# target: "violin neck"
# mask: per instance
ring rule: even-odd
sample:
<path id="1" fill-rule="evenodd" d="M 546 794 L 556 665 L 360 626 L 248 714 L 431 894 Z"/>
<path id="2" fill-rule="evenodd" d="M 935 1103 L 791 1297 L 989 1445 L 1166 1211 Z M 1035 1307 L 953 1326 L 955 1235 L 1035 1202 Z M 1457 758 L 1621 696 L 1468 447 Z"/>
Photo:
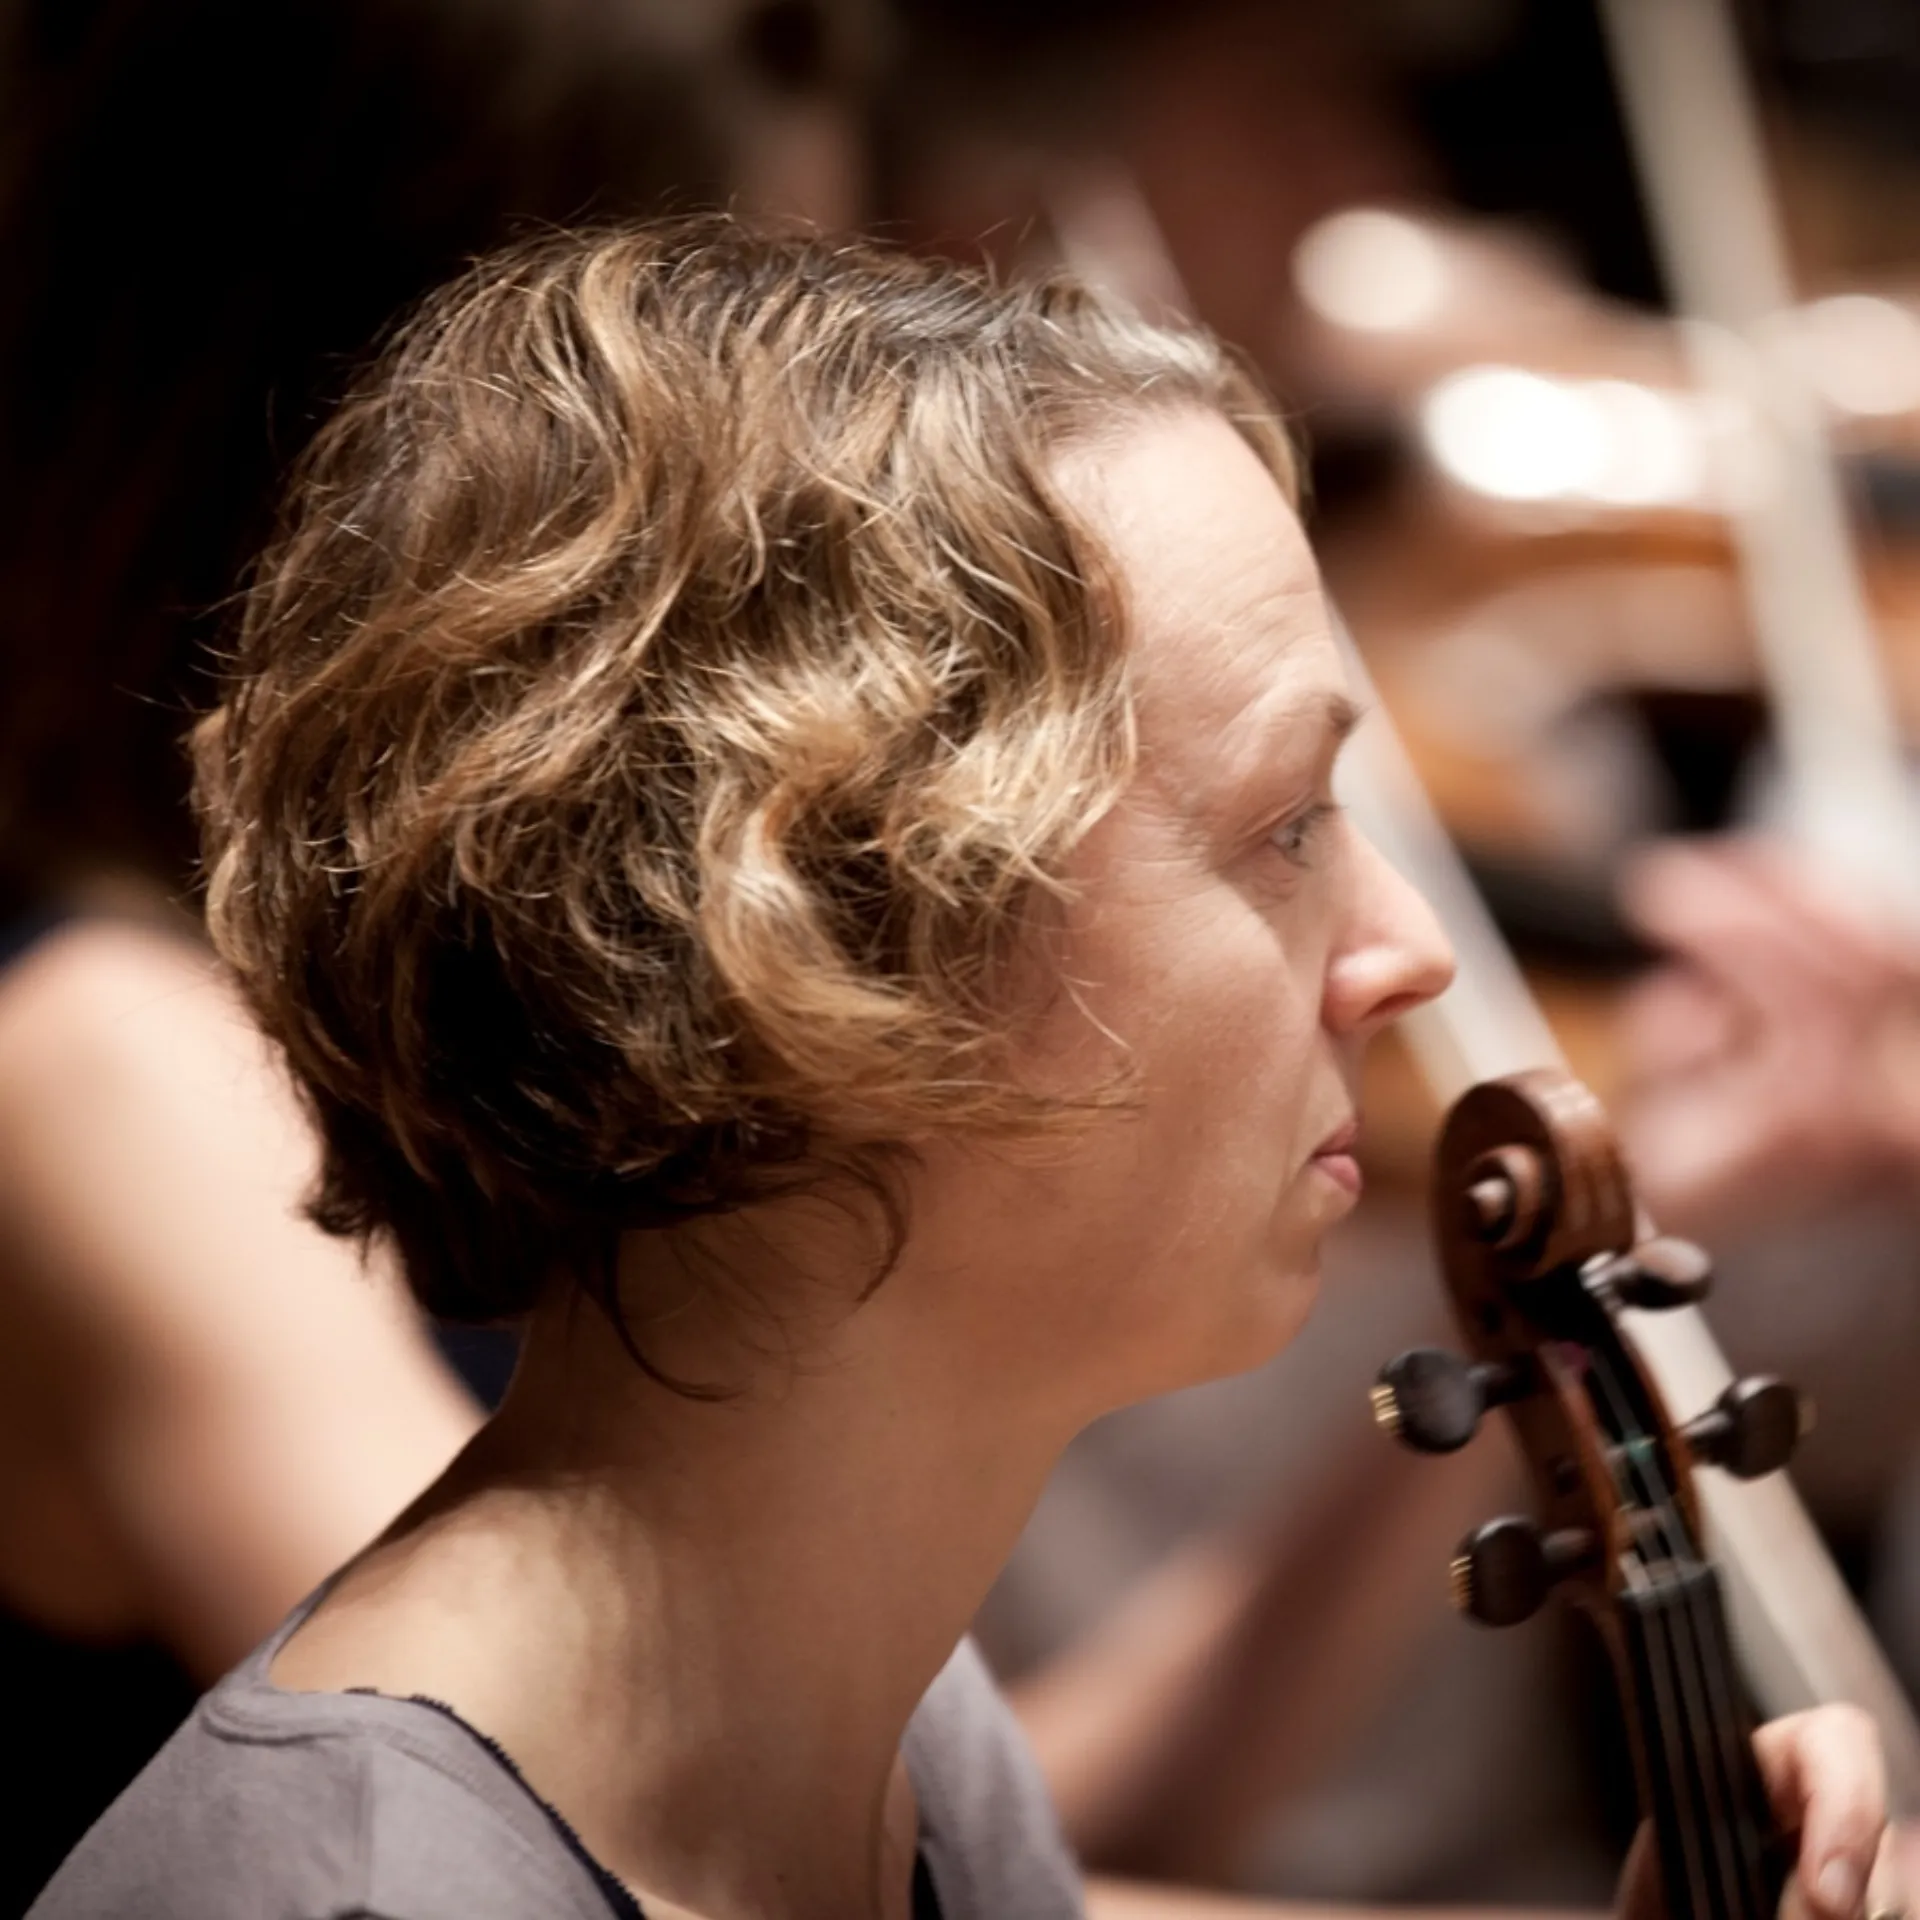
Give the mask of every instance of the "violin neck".
<path id="1" fill-rule="evenodd" d="M 1620 1648 L 1645 1815 L 1653 1822 L 1663 1876 L 1668 1920 L 1775 1920 L 1789 1854 L 1774 1822 L 1752 1747 L 1753 1718 L 1731 1647 L 1718 1575 L 1708 1564 L 1661 1572 L 1649 1585 L 1618 1596 Z"/>

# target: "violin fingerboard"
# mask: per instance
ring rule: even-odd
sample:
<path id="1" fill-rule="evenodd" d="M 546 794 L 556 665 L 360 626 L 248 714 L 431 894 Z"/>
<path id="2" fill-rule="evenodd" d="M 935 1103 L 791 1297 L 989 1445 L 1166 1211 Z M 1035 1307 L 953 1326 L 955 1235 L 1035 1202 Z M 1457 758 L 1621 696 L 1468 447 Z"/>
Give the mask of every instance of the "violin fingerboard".
<path id="1" fill-rule="evenodd" d="M 1684 1570 L 1663 1570 L 1655 1583 L 1620 1594 L 1618 1611 L 1644 1812 L 1654 1826 L 1669 1920 L 1775 1920 L 1791 1856 L 1775 1821 L 1751 1743 L 1754 1720 L 1729 1640 L 1718 1575 L 1710 1565 L 1697 1564 Z"/>

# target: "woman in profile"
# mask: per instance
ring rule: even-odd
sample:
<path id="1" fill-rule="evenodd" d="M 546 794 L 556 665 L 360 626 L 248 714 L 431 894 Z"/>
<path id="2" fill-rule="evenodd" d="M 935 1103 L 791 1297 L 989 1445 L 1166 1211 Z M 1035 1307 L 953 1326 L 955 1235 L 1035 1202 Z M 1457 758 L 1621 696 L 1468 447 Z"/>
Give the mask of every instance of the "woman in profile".
<path id="1" fill-rule="evenodd" d="M 555 238 L 482 264 L 427 308 L 315 447 L 249 602 L 230 692 L 196 742 L 215 938 L 308 1097 L 325 1146 L 314 1214 L 331 1231 L 392 1244 L 431 1311 L 524 1323 L 523 1360 L 501 1411 L 422 1501 L 226 1680 L 57 1875 L 36 1913 L 690 1916 L 1072 1915 L 1082 1895 L 1031 1765 L 962 1634 L 1068 1439 L 1111 1407 L 1265 1360 L 1311 1305 L 1322 1236 L 1354 1203 L 1357 1069 L 1369 1039 L 1446 984 L 1451 962 L 1432 918 L 1333 805 L 1330 781 L 1353 712 L 1291 496 L 1286 443 L 1257 396 L 1204 335 L 1149 326 L 1064 281 L 1018 291 L 898 256 L 697 227 Z M 1882 1825 L 1876 1758 L 1851 1717 L 1822 1713 L 1763 1738 L 1816 1913 L 1853 1920 Z"/>

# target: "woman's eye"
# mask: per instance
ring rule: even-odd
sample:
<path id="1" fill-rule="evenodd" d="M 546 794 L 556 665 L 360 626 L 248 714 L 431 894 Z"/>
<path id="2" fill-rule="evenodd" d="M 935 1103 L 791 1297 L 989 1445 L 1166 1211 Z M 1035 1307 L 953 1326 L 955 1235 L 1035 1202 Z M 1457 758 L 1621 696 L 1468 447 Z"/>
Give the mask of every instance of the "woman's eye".
<path id="1" fill-rule="evenodd" d="M 1320 830 L 1339 809 L 1331 802 L 1320 802 L 1293 816 L 1276 828 L 1270 836 L 1271 842 L 1284 857 L 1294 864 L 1303 867 L 1310 865 L 1315 840 Z"/>

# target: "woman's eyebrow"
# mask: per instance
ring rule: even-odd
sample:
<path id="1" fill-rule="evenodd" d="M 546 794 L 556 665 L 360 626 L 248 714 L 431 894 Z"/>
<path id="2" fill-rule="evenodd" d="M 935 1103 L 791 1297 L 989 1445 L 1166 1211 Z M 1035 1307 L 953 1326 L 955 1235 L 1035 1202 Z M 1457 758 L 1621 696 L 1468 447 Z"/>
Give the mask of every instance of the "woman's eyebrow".
<path id="1" fill-rule="evenodd" d="M 1318 768 L 1330 763 L 1367 713 L 1366 705 L 1344 691 L 1331 688 L 1273 701 L 1266 718 L 1256 720 L 1248 713 L 1249 731 L 1224 738 L 1213 766 L 1222 794 L 1243 794 L 1270 781 L 1279 769 L 1291 767 L 1295 778 L 1309 766 Z"/>
<path id="2" fill-rule="evenodd" d="M 1240 711 L 1245 718 L 1269 724 L 1294 736 L 1306 730 L 1328 738 L 1336 745 L 1343 743 L 1367 715 L 1368 705 L 1340 687 L 1322 687 L 1303 692 L 1283 687 L 1272 688 L 1247 703 Z"/>
<path id="3" fill-rule="evenodd" d="M 1283 725 L 1296 738 L 1309 729 L 1323 751 L 1329 755 L 1336 754 L 1365 717 L 1367 709 L 1363 703 L 1344 691 L 1328 690 L 1313 693 L 1296 704 L 1290 703 L 1285 711 Z"/>
<path id="4" fill-rule="evenodd" d="M 1332 745 L 1337 747 L 1345 742 L 1366 716 L 1367 709 L 1364 704 L 1346 692 L 1329 692 L 1315 696 L 1314 703 L 1320 710 L 1320 722 Z"/>

